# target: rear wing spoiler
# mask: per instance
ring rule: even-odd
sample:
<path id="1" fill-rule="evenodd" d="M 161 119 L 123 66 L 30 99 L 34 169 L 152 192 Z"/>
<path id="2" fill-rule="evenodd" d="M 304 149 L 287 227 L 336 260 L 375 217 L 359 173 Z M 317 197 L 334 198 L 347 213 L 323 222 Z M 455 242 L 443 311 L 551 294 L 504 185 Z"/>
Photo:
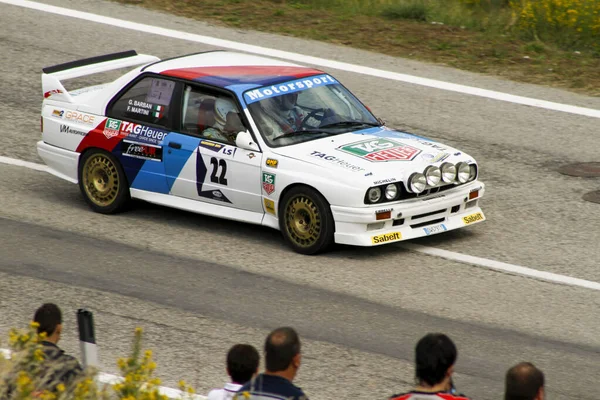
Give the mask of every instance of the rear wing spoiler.
<path id="1" fill-rule="evenodd" d="M 138 54 L 135 50 L 123 51 L 125 52 L 114 53 L 83 59 L 47 67 L 42 69 L 42 90 L 44 95 L 44 99 L 51 98 L 60 101 L 74 103 L 74 99 L 67 91 L 60 81 L 123 68 L 142 65 L 160 61 L 160 58 L 150 55 Z"/>

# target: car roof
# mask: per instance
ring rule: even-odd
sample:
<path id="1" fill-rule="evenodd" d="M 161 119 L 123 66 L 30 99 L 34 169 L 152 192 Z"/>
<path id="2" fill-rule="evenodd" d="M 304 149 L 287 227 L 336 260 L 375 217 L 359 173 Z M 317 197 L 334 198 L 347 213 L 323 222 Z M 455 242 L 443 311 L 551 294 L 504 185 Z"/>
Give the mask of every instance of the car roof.
<path id="1" fill-rule="evenodd" d="M 323 74 L 323 71 L 287 62 L 269 58 L 230 51 L 210 51 L 163 60 L 149 65 L 142 70 L 160 74 L 203 83 L 235 91 L 240 94 L 244 91 L 254 88 L 315 75 Z"/>

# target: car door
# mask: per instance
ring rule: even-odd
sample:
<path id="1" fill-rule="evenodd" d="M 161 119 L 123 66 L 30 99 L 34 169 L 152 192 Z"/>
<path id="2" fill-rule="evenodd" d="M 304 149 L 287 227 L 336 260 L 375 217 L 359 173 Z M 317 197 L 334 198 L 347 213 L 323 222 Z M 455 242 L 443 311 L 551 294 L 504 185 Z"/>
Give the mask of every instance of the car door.
<path id="1" fill-rule="evenodd" d="M 173 119 L 172 100 L 178 97 L 179 84 L 175 81 L 152 75 L 146 75 L 129 86 L 110 103 L 107 108 L 107 119 L 98 140 L 108 140 L 118 137 L 123 137 L 113 149 L 113 154 L 119 158 L 131 188 L 165 194 L 169 192 L 165 175 L 164 146 L 164 140 L 168 135 Z"/>
<path id="2" fill-rule="evenodd" d="M 186 85 L 182 93 L 181 124 L 179 131 L 169 135 L 165 144 L 168 152 L 165 156 L 167 181 L 172 195 L 259 213 L 263 213 L 260 175 L 261 169 L 262 153 L 243 149 L 236 146 L 233 139 L 235 135 L 228 125 L 228 117 L 236 113 L 240 115 L 240 109 L 234 97 L 228 93 L 194 85 Z M 232 132 L 230 137 L 224 132 Z M 242 126 L 235 129 L 246 128 Z"/>

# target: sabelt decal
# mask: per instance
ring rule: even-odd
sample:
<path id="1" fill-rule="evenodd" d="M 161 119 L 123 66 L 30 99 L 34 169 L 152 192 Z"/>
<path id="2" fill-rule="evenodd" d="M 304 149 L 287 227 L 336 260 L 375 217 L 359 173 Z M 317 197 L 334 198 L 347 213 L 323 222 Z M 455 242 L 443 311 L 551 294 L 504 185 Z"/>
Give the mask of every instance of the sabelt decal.
<path id="1" fill-rule="evenodd" d="M 483 221 L 485 218 L 481 212 L 476 212 L 478 213 L 471 214 L 462 218 L 465 225 L 469 225 L 469 224 L 481 221 Z"/>
<path id="2" fill-rule="evenodd" d="M 274 201 L 266 198 L 264 198 L 264 204 L 266 212 L 271 214 L 276 215 Z"/>
<path id="3" fill-rule="evenodd" d="M 278 160 L 270 158 L 267 158 L 266 162 L 266 166 L 272 167 L 273 168 L 277 168 L 278 164 Z"/>
<path id="4" fill-rule="evenodd" d="M 378 244 L 390 242 L 397 241 L 402 239 L 402 234 L 399 232 L 393 232 L 391 233 L 383 234 L 371 237 L 372 244 Z"/>
<path id="5" fill-rule="evenodd" d="M 339 150 L 362 158 L 372 162 L 401 161 L 411 161 L 422 151 L 406 144 L 390 139 L 382 139 L 369 139 L 341 146 Z"/>
<path id="6" fill-rule="evenodd" d="M 122 145 L 122 152 L 123 156 L 161 162 L 163 157 L 163 151 L 162 147 L 147 144 L 137 143 L 123 140 Z"/>
<path id="7" fill-rule="evenodd" d="M 275 191 L 275 174 L 274 174 L 263 172 L 262 177 L 262 183 L 263 189 L 266 193 L 270 195 L 271 194 Z"/>
<path id="8" fill-rule="evenodd" d="M 66 111 L 64 115 L 64 119 L 74 122 L 90 125 L 95 125 L 96 121 L 96 116 L 75 111 Z"/>

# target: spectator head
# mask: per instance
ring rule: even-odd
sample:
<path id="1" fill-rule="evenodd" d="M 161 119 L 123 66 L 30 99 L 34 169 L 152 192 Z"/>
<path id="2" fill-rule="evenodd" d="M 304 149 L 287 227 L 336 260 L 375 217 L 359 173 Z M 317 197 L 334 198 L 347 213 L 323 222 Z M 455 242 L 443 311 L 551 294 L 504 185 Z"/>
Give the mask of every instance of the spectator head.
<path id="1" fill-rule="evenodd" d="M 292 327 L 282 327 L 276 329 L 269 334 L 265 342 L 265 353 L 266 369 L 267 373 L 276 373 L 284 376 L 291 380 L 294 378 L 301 363 L 301 357 L 300 350 L 301 346 L 298 334 Z"/>
<path id="2" fill-rule="evenodd" d="M 507 372 L 505 382 L 505 400 L 543 400 L 545 395 L 544 390 L 544 375 L 542 371 L 529 362 L 522 362 L 510 368 Z"/>
<path id="3" fill-rule="evenodd" d="M 249 381 L 258 372 L 259 362 L 259 354 L 255 347 L 247 344 L 236 344 L 228 350 L 227 359 L 227 371 L 233 383 L 243 384 Z"/>
<path id="4" fill-rule="evenodd" d="M 455 345 L 449 337 L 440 333 L 429 333 L 420 339 L 416 346 L 415 352 L 416 372 L 416 378 L 420 386 L 432 387 L 443 386 L 442 390 L 449 390 L 452 382 L 451 378 L 457 357 L 457 349 Z"/>
<path id="5" fill-rule="evenodd" d="M 37 333 L 39 334 L 46 333 L 46 341 L 52 342 L 56 344 L 59 341 L 62 330 L 62 313 L 60 309 L 56 304 L 50 303 L 45 303 L 36 310 L 33 321 L 38 323 Z"/>

